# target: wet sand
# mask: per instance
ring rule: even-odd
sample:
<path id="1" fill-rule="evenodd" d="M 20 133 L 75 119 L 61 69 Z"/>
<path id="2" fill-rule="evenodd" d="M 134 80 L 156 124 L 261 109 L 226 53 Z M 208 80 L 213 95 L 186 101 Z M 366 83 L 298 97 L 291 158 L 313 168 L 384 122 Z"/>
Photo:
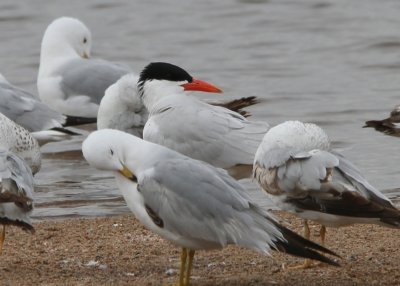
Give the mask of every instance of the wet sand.
<path id="1" fill-rule="evenodd" d="M 157 285 L 176 282 L 179 263 L 180 249 L 174 246 L 143 228 L 131 215 L 104 218 L 52 220 L 36 223 L 36 235 L 30 235 L 14 227 L 7 229 L 6 240 L 0 262 L 0 273 L 1 285 Z M 339 229 L 328 229 L 327 243 L 330 248 L 343 257 L 339 260 L 341 267 L 322 266 L 306 270 L 283 270 L 281 266 L 300 264 L 302 260 L 291 256 L 274 252 L 271 258 L 236 246 L 230 246 L 221 251 L 200 251 L 196 253 L 192 278 L 192 285 L 398 285 L 400 281 L 399 263 L 400 259 L 400 240 L 399 231 L 374 225 L 358 225 Z M 279 217 L 284 217 L 292 229 L 298 232 L 303 230 L 299 219 L 278 212 Z M 312 233 L 315 237 L 319 230 L 318 226 L 312 226 Z"/>

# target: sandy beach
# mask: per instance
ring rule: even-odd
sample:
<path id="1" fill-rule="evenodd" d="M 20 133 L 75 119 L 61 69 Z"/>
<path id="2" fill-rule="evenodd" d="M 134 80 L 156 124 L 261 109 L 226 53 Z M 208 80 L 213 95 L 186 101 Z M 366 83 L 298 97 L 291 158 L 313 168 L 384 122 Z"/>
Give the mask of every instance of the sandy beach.
<path id="1" fill-rule="evenodd" d="M 1 285 L 161 285 L 176 282 L 179 263 L 180 249 L 143 228 L 131 215 L 90 219 L 76 219 L 52 220 L 36 223 L 36 235 L 30 235 L 14 227 L 8 228 L 6 239 L 0 263 Z M 302 263 L 302 260 L 288 255 L 273 252 L 271 258 L 236 246 L 230 246 L 220 251 L 200 251 L 196 253 L 191 285 L 399 285 L 400 281 L 399 263 L 400 259 L 399 245 L 400 239 L 398 230 L 372 225 L 358 225 L 339 229 L 328 229 L 327 243 L 329 248 L 338 253 L 343 258 L 338 260 L 342 267 L 321 266 L 306 270 L 282 270 L 282 264 L 288 266 Z M 302 225 L 300 220 L 291 216 L 277 212 L 278 217 L 284 218 L 290 228 L 298 232 L 302 232 Z M 320 226 L 312 225 L 312 233 L 315 240 Z"/>

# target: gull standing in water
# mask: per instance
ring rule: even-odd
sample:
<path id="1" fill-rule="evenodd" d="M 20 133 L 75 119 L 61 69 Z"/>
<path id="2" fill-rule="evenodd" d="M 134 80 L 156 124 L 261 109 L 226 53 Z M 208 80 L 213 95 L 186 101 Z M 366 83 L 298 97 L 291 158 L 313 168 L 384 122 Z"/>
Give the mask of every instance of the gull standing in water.
<path id="1" fill-rule="evenodd" d="M 117 130 L 105 129 L 91 133 L 82 145 L 82 152 L 89 164 L 99 169 L 113 171 L 118 185 L 129 207 L 139 221 L 149 229 L 182 248 L 181 264 L 179 280 L 179 285 L 189 285 L 190 276 L 195 250 L 221 249 L 229 244 L 236 244 L 263 253 L 268 253 L 272 249 L 303 257 L 315 259 L 334 265 L 338 264 L 317 252 L 334 253 L 294 233 L 278 223 L 275 218 L 248 198 L 242 185 L 227 174 L 225 170 L 216 168 L 204 162 L 195 160 L 162 146 L 141 139 L 132 135 Z"/>
<path id="2" fill-rule="evenodd" d="M 149 112 L 143 103 L 138 92 L 137 84 L 139 77 L 134 74 L 128 74 L 121 77 L 117 82 L 113 84 L 106 90 L 105 94 L 100 103 L 97 119 L 97 129 L 117 129 L 132 134 L 136 136 L 143 137 L 143 129 L 148 119 Z M 221 103 L 210 103 L 210 104 L 224 107 L 239 113 L 244 116 L 250 116 L 249 112 L 243 109 L 244 108 L 258 103 L 256 97 L 252 96 Z"/>
<path id="3" fill-rule="evenodd" d="M 374 120 L 366 121 L 365 124 L 364 128 L 368 127 L 372 127 L 373 128 L 377 131 L 384 133 L 384 134 L 396 137 L 400 137 L 400 105 L 398 105 L 394 107 L 394 108 L 391 112 L 389 117 L 385 119 L 381 120 Z"/>
<path id="4" fill-rule="evenodd" d="M 66 17 L 62 17 L 55 20 L 47 27 L 42 40 L 40 59 L 40 64 L 37 82 L 39 95 L 43 102 L 44 102 L 54 109 L 64 114 L 77 117 L 77 120 L 83 123 L 88 122 L 94 122 L 97 115 L 99 104 L 103 96 L 106 89 L 123 75 L 131 72 L 128 67 L 118 64 L 99 59 L 90 59 L 92 39 L 89 29 L 78 19 Z"/>
<path id="5" fill-rule="evenodd" d="M 263 190 L 265 190 L 280 209 L 291 212 L 304 220 L 305 237 L 308 239 L 311 234 L 306 220 L 312 220 L 321 224 L 320 235 L 323 246 L 324 244 L 326 227 L 338 227 L 358 223 L 373 223 L 389 227 L 400 228 L 400 211 L 378 190 L 368 183 L 357 168 L 344 157 L 330 150 L 330 142 L 327 135 L 321 128 L 314 124 L 295 121 L 287 121 L 272 128 L 266 133 L 257 151 L 254 161 L 254 176 Z M 311 266 L 311 261 L 307 260 L 301 267 L 305 268 Z"/>
<path id="6" fill-rule="evenodd" d="M 140 75 L 138 83 L 139 94 L 145 106 L 149 111 L 149 118 L 144 128 L 143 135 L 144 139 L 167 147 L 188 156 L 228 170 L 229 174 L 238 179 L 251 176 L 253 158 L 258 146 L 269 127 L 268 123 L 250 121 L 241 115 L 228 109 L 218 106 L 214 106 L 201 101 L 185 92 L 190 91 L 198 91 L 220 93 L 220 89 L 206 82 L 193 78 L 188 72 L 177 66 L 168 63 L 156 62 L 150 64 L 144 68 Z"/>
<path id="7" fill-rule="evenodd" d="M 33 190 L 34 188 L 33 175 L 40 170 L 41 162 L 41 155 L 38 142 L 33 138 L 27 130 L 12 121 L 0 113 L 0 223 L 4 226 L 0 237 L 0 253 L 1 251 L 5 237 L 5 225 L 15 225 L 33 233 L 34 229 L 29 217 L 33 209 Z"/>

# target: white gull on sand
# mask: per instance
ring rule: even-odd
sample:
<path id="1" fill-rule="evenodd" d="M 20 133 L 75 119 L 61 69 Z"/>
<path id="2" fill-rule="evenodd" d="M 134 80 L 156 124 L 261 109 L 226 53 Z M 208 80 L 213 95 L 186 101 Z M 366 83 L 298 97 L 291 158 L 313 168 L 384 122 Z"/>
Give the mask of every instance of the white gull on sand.
<path id="1" fill-rule="evenodd" d="M 332 252 L 297 235 L 278 223 L 273 216 L 248 198 L 241 184 L 227 174 L 225 170 L 216 168 L 204 162 L 195 160 L 162 146 L 141 139 L 132 135 L 117 130 L 106 129 L 93 132 L 83 143 L 82 152 L 89 164 L 99 169 L 113 171 L 119 188 L 135 217 L 147 228 L 182 248 L 179 285 L 188 285 L 194 256 L 196 250 L 220 249 L 230 244 L 236 244 L 266 254 L 271 250 L 277 250 L 298 256 L 316 259 L 335 265 L 335 262 L 321 255 L 315 250 L 333 254 Z"/>

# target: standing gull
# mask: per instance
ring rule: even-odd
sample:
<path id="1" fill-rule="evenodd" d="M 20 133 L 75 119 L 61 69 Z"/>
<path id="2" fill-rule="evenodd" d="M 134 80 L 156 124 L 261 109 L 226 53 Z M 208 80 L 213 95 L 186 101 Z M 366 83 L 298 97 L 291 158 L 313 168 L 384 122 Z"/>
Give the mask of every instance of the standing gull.
<path id="1" fill-rule="evenodd" d="M 105 94 L 100 103 L 97 119 L 97 125 L 98 129 L 103 129 L 107 128 L 112 129 L 117 129 L 132 134 L 136 136 L 143 137 L 143 129 L 148 118 L 149 113 L 142 101 L 138 92 L 137 84 L 139 77 L 133 74 L 126 74 L 120 78 L 117 82 L 113 84 L 106 90 Z M 250 97 L 246 97 L 222 103 L 210 103 L 213 105 L 221 106 L 237 112 L 245 116 L 250 116 L 250 113 L 242 108 L 244 108 L 255 104 L 258 102 L 255 96 Z"/>
<path id="2" fill-rule="evenodd" d="M 358 223 L 373 223 L 396 228 L 400 228 L 400 211 L 394 207 L 389 199 L 367 182 L 358 169 L 344 157 L 330 150 L 330 143 L 327 135 L 321 128 L 314 124 L 295 121 L 287 121 L 272 128 L 266 133 L 257 151 L 254 162 L 254 176 L 263 190 L 267 192 L 275 202 L 277 207 L 295 214 L 304 220 L 305 237 L 309 239 L 310 233 L 306 220 L 313 220 L 321 224 L 320 236 L 323 246 L 325 238 L 326 226 L 337 227 Z M 311 267 L 311 261 L 307 260 L 301 267 Z"/>
<path id="3" fill-rule="evenodd" d="M 5 225 L 15 225 L 20 227 L 33 233 L 34 229 L 29 217 L 33 209 L 33 190 L 34 186 L 33 179 L 33 174 L 39 171 L 41 163 L 41 156 L 38 143 L 29 133 L 28 131 L 15 123 L 0 113 L 0 224 L 4 225 L 0 238 L 0 252 L 5 238 Z"/>
<path id="4" fill-rule="evenodd" d="M 236 244 L 263 253 L 268 253 L 272 249 L 303 257 L 311 258 L 337 265 L 335 262 L 319 254 L 316 250 L 332 254 L 332 252 L 316 244 L 297 235 L 278 223 L 273 216 L 259 207 L 246 196 L 244 188 L 224 171 L 201 161 L 195 160 L 169 149 L 117 130 L 105 129 L 93 132 L 83 143 L 82 148 L 83 155 L 90 165 L 100 169 L 113 171 L 118 185 L 129 207 L 139 221 L 149 229 L 182 248 L 179 285 L 188 285 L 195 251 L 222 248 L 229 244 Z"/>
<path id="5" fill-rule="evenodd" d="M 253 158 L 258 146 L 269 127 L 268 123 L 250 121 L 241 115 L 228 109 L 218 106 L 214 106 L 201 101 L 185 93 L 188 91 L 221 92 L 221 90 L 210 84 L 194 78 L 182 68 L 168 63 L 157 62 L 147 65 L 140 75 L 138 85 L 140 95 L 144 104 L 149 111 L 150 115 L 143 132 L 144 139 L 167 147 L 190 157 L 207 162 L 217 167 L 227 169 L 230 174 L 238 179 L 251 176 Z"/>
<path id="6" fill-rule="evenodd" d="M 67 17 L 62 17 L 53 21 L 47 28 L 44 34 L 41 47 L 40 64 L 37 83 L 39 95 L 42 101 L 61 113 L 72 116 L 87 118 L 96 118 L 100 101 L 103 96 L 106 89 L 123 75 L 131 71 L 128 67 L 99 59 L 90 59 L 91 46 L 92 38 L 89 29 L 80 21 L 76 19 Z"/>
<path id="7" fill-rule="evenodd" d="M 364 128 L 368 127 L 372 127 L 373 128 L 377 131 L 384 133 L 384 134 L 396 137 L 400 137 L 400 105 L 398 105 L 394 107 L 394 108 L 391 112 L 389 117 L 385 119 L 381 120 L 374 120 L 366 121 L 365 124 Z"/>

